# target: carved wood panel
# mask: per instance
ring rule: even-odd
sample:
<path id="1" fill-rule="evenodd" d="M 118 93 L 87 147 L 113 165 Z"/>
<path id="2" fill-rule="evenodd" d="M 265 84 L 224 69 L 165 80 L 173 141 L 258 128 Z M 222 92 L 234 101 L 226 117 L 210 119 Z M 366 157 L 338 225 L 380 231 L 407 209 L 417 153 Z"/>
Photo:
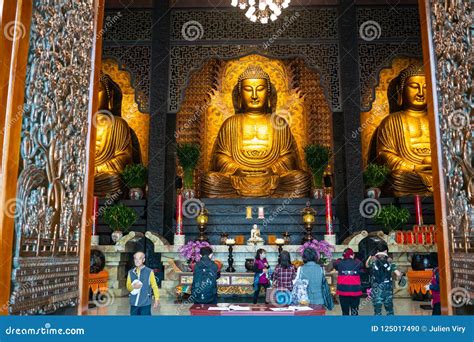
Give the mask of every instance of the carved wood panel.
<path id="1" fill-rule="evenodd" d="M 472 271 L 474 267 L 474 198 L 473 131 L 474 125 L 472 89 L 473 60 L 472 45 L 474 28 L 472 18 L 472 3 L 468 1 L 450 1 L 430 0 L 431 27 L 435 57 L 435 68 L 439 126 L 441 138 L 439 142 L 442 149 L 441 157 L 443 170 L 442 177 L 446 191 L 446 224 L 449 231 L 449 242 L 451 258 L 452 284 L 451 296 L 453 306 L 461 306 L 474 298 L 474 275 Z"/>
<path id="2" fill-rule="evenodd" d="M 76 304 L 78 296 L 79 245 L 83 207 L 82 199 L 84 190 L 89 94 L 94 15 L 93 0 L 61 1 L 34 0 L 25 88 L 21 142 L 20 171 L 18 180 L 15 219 L 15 245 L 12 278 L 13 285 L 9 309 L 12 314 L 31 314 L 51 312 L 62 306 Z"/>

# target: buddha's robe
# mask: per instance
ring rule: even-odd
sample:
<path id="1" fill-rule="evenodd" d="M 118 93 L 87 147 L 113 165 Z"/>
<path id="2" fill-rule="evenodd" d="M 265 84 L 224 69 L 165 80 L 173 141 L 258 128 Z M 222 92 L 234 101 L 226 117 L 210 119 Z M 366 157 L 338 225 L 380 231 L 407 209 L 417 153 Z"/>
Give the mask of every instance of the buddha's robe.
<path id="1" fill-rule="evenodd" d="M 94 188 L 94 194 L 99 197 L 104 197 L 116 193 L 122 189 L 122 183 L 120 174 L 124 169 L 126 165 L 132 163 L 132 153 L 131 136 L 128 124 L 121 117 L 115 116 L 111 124 L 102 134 L 101 140 L 96 149 L 96 158 L 95 163 L 96 167 L 96 171 L 94 179 L 95 183 Z M 102 116 L 107 114 L 98 114 Z"/>
<path id="2" fill-rule="evenodd" d="M 432 191 L 433 183 L 431 170 L 419 171 L 415 171 L 414 167 L 418 165 L 425 165 L 422 160 L 430 159 L 431 153 L 429 138 L 427 134 L 427 128 L 421 130 L 421 125 L 427 126 L 428 122 L 426 117 L 410 118 L 403 112 L 396 112 L 386 117 L 382 122 L 378 129 L 377 138 L 377 159 L 378 163 L 387 165 L 391 171 L 388 181 L 388 185 L 392 190 L 395 196 L 402 196 L 418 194 L 421 195 L 429 195 Z"/>
<path id="3" fill-rule="evenodd" d="M 222 126 L 218 134 L 214 147 L 210 170 L 202 179 L 202 191 L 204 197 L 262 197 L 267 196 L 282 197 L 290 195 L 297 197 L 303 197 L 308 195 L 311 185 L 311 178 L 309 174 L 298 167 L 298 160 L 296 146 L 290 129 L 287 124 L 277 129 L 273 128 L 270 114 L 261 114 L 263 118 L 253 132 L 249 133 L 248 123 L 244 114 L 237 114 L 227 119 Z"/>

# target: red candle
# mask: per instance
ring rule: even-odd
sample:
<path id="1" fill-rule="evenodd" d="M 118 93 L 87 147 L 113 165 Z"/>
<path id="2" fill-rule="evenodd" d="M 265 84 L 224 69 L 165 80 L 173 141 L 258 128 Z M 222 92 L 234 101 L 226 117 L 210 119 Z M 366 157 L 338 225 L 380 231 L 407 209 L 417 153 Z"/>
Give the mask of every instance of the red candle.
<path id="1" fill-rule="evenodd" d="M 327 193 L 329 194 L 326 194 L 326 234 L 328 235 L 332 235 L 333 233 L 332 211 L 332 208 L 331 201 L 332 203 L 331 194 Z"/>
<path id="2" fill-rule="evenodd" d="M 92 226 L 92 235 L 95 236 L 96 234 L 96 230 L 98 211 L 98 199 L 95 195 L 93 198 L 93 207 Z"/>
<path id="3" fill-rule="evenodd" d="M 416 222 L 419 226 L 423 225 L 422 211 L 421 202 L 421 196 L 419 195 L 415 195 L 415 202 L 416 218 Z"/>
<path id="4" fill-rule="evenodd" d="M 420 244 L 420 245 L 424 244 L 425 239 L 424 241 L 425 234 L 422 232 L 418 232 L 415 234 L 416 240 L 416 244 Z"/>
<path id="5" fill-rule="evenodd" d="M 183 206 L 182 199 L 182 194 L 180 193 L 178 193 L 177 198 L 177 215 L 176 222 L 177 220 L 176 231 L 176 235 L 183 235 L 182 222 L 182 204 Z"/>
<path id="6" fill-rule="evenodd" d="M 405 234 L 404 244 L 413 244 L 414 242 L 414 233 L 411 231 L 406 231 Z"/>
<path id="7" fill-rule="evenodd" d="M 404 242 L 404 232 L 402 231 L 397 231 L 396 234 L 396 242 L 399 244 L 403 244 Z"/>
<path id="8" fill-rule="evenodd" d="M 431 232 L 426 232 L 425 234 L 424 232 L 425 238 L 425 243 L 428 244 L 433 244 L 433 233 Z"/>

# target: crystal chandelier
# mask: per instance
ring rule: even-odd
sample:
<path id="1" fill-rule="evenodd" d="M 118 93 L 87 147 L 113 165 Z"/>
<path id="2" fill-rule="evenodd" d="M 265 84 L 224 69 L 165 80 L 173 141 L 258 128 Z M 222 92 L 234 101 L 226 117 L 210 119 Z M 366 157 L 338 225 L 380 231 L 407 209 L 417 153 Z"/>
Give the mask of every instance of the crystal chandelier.
<path id="1" fill-rule="evenodd" d="M 291 1 L 292 0 L 232 0 L 231 5 L 235 7 L 238 7 L 243 10 L 247 10 L 245 16 L 253 22 L 259 21 L 259 22 L 264 24 L 268 23 L 268 20 L 275 21 L 281 13 L 282 9 L 288 7 Z"/>

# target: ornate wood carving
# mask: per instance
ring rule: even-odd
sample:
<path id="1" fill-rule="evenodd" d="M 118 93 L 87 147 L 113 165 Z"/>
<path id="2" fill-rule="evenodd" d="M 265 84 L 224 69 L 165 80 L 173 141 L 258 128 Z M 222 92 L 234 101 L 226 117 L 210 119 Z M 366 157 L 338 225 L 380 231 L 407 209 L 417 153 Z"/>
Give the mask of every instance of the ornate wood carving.
<path id="1" fill-rule="evenodd" d="M 18 180 L 15 219 L 15 245 L 12 277 L 13 287 L 10 302 L 10 313 L 15 314 L 30 314 L 50 312 L 62 306 L 76 303 L 78 296 L 79 241 L 82 216 L 86 151 L 90 75 L 93 34 L 94 8 L 91 0 L 70 1 L 66 2 L 34 0 L 31 26 L 23 112 L 21 151 L 21 170 Z"/>
<path id="2" fill-rule="evenodd" d="M 441 155 L 443 171 L 441 178 L 444 184 L 446 200 L 445 204 L 446 214 L 445 220 L 449 233 L 450 263 L 452 275 L 452 297 L 461 295 L 467 302 L 474 297 L 474 276 L 472 272 L 474 260 L 473 254 L 474 250 L 473 242 L 474 238 L 473 159 L 473 123 L 472 91 L 473 73 L 472 34 L 474 30 L 472 22 L 472 4 L 468 1 L 452 1 L 430 0 L 430 13 L 426 14 L 431 17 L 432 40 L 435 56 L 435 67 L 437 99 L 439 128 L 440 132 Z M 460 303 L 452 302 L 453 306 Z"/>

